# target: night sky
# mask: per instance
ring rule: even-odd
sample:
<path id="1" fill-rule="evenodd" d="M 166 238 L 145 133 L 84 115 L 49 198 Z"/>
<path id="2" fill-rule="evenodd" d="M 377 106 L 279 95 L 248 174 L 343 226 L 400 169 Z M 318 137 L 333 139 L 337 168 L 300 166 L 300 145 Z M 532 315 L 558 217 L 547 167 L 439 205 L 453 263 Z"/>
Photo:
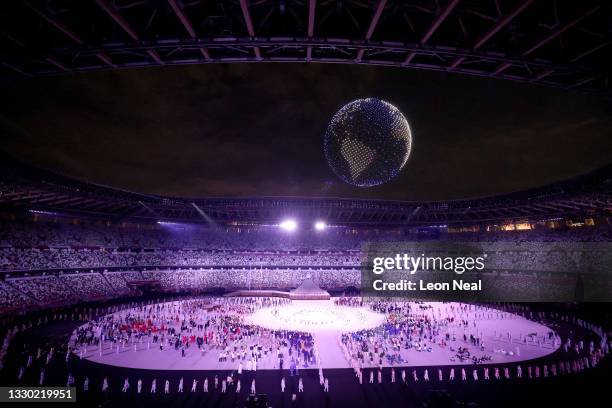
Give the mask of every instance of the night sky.
<path id="1" fill-rule="evenodd" d="M 330 196 L 417 200 L 430 200 L 482 196 L 519 190 L 570 177 L 612 162 L 612 103 L 593 96 L 530 85 L 456 75 L 364 66 L 284 64 L 236 64 L 138 69 L 28 80 L 10 83 L 0 99 L 0 129 L 3 143 L 0 148 L 22 159 L 79 179 L 144 193 L 190 197 L 225 196 Z M 322 146 L 326 123 L 342 105 L 354 99 L 369 96 L 384 99 L 399 107 L 410 123 L 413 134 L 412 153 L 401 175 L 387 184 L 369 189 L 349 186 L 337 179 L 326 163 Z"/>

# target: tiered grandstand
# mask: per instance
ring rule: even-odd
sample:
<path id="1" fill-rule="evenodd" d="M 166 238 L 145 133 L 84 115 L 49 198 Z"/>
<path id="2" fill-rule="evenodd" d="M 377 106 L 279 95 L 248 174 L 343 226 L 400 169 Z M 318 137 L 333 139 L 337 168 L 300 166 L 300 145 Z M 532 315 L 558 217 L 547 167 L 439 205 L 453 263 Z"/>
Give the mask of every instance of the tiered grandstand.
<path id="1" fill-rule="evenodd" d="M 327 290 L 343 291 L 359 287 L 363 244 L 370 242 L 479 242 L 485 252 L 504 255 L 491 258 L 485 278 L 501 290 L 509 284 L 524 288 L 525 296 L 538 295 L 538 282 L 559 281 L 559 289 L 567 288 L 566 279 L 576 279 L 572 266 L 585 255 L 571 246 L 577 242 L 609 242 L 612 236 L 611 218 L 610 167 L 567 181 L 528 191 L 487 198 L 441 202 L 398 202 L 336 199 L 276 198 L 249 198 L 193 200 L 140 195 L 76 181 L 6 158 L 2 171 L 0 234 L 0 306 L 3 310 L 39 307 L 110 298 L 140 293 L 143 287 L 173 293 L 200 293 L 215 290 L 285 290 L 296 287 L 308 277 Z M 278 222 L 288 215 L 300 220 L 304 226 L 292 234 L 279 230 Z M 319 232 L 307 226 L 314 220 L 325 220 L 327 229 Z M 558 243 L 558 250 L 548 253 L 548 242 Z"/>

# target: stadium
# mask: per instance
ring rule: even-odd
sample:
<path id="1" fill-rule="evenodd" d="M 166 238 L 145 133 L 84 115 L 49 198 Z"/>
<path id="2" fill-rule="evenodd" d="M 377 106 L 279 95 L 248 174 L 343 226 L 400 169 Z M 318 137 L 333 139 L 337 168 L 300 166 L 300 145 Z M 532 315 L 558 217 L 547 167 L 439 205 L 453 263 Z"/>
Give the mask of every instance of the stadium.
<path id="1" fill-rule="evenodd" d="M 23 1 L 0 4 L 0 80 L 8 93 L 0 106 L 0 250 L 0 373 L 3 404 L 42 399 L 60 403 L 58 390 L 70 392 L 75 406 L 338 407 L 406 406 L 410 407 L 603 406 L 611 373 L 612 153 L 610 141 L 610 64 L 605 55 L 610 43 L 610 5 L 605 2 L 509 1 L 318 1 L 314 0 L 126 1 Z M 54 386 L 56 399 L 35 394 Z"/>

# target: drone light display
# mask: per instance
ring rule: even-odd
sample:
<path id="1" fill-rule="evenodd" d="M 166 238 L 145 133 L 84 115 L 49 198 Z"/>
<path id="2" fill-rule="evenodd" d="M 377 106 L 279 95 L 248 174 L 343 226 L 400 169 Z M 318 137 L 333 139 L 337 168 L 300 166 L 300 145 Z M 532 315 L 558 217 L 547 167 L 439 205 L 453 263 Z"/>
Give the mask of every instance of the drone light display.
<path id="1" fill-rule="evenodd" d="M 345 182 L 360 187 L 369 187 L 382 184 L 392 179 L 399 173 L 406 163 L 411 152 L 412 136 L 408 122 L 402 113 L 393 105 L 385 101 L 374 98 L 357 99 L 345 105 L 332 117 L 325 134 L 324 149 L 327 161 L 336 175 Z"/>

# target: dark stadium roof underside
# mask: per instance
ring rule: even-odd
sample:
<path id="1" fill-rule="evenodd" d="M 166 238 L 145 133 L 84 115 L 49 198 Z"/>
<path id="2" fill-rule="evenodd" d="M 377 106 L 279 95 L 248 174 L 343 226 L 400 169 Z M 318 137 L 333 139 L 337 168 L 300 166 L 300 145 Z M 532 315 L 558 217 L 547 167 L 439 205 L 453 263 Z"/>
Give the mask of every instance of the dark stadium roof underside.
<path id="1" fill-rule="evenodd" d="M 12 0 L 0 2 L 0 77 L 9 78 L 16 76 L 32 77 L 135 67 L 220 63 L 267 62 L 307 62 L 374 65 L 448 72 L 533 83 L 554 87 L 610 94 L 611 63 L 607 57 L 612 39 L 610 31 L 611 3 L 604 0 L 570 1 L 540 0 L 414 0 L 223 0 L 211 1 L 189 0 Z"/>
<path id="2" fill-rule="evenodd" d="M 394 226 L 439 225 L 443 224 L 464 225 L 515 220 L 542 220 L 562 217 L 609 216 L 612 212 L 612 165 L 573 179 L 530 190 L 486 198 L 433 202 L 409 202 L 331 198 L 272 197 L 187 199 L 144 195 L 78 181 L 33 167 L 6 156 L 0 156 L 0 208 L 22 211 L 35 210 L 105 217 L 110 220 L 165 221 L 228 224 L 232 223 L 253 224 L 278 223 L 283 217 L 292 216 L 302 219 L 323 219 L 329 224 L 349 226 Z"/>

